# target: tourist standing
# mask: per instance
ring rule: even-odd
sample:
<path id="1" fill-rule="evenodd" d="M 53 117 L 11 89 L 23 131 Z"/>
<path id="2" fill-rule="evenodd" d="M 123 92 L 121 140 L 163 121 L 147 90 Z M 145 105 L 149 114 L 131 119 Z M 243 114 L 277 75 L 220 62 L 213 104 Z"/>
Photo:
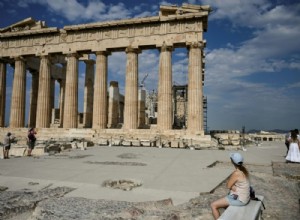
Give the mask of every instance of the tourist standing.
<path id="1" fill-rule="evenodd" d="M 242 206 L 247 205 L 250 199 L 250 189 L 249 174 L 247 170 L 243 165 L 243 158 L 241 154 L 237 153 L 234 153 L 230 155 L 230 157 L 231 161 L 234 166 L 235 169 L 232 173 L 227 183 L 227 187 L 230 191 L 228 195 L 213 202 L 211 204 L 212 213 L 215 219 L 218 219 L 220 215 L 219 208 L 227 208 L 229 205 L 234 206 Z"/>
<path id="2" fill-rule="evenodd" d="M 285 136 L 285 144 L 287 148 L 287 151 L 286 156 L 287 156 L 289 149 L 289 144 L 290 146 L 289 138 L 290 140 L 292 130 L 290 130 L 289 133 L 288 132 Z"/>
<path id="3" fill-rule="evenodd" d="M 9 159 L 9 152 L 11 145 L 11 143 L 14 138 L 15 137 L 12 137 L 10 132 L 9 132 L 5 135 L 3 145 L 3 158 L 5 159 Z"/>
<path id="4" fill-rule="evenodd" d="M 27 156 L 32 156 L 31 154 L 33 149 L 34 149 L 35 144 L 36 140 L 36 136 L 35 135 L 37 134 L 34 128 L 30 128 L 28 132 L 28 147 Z"/>
<path id="5" fill-rule="evenodd" d="M 289 140 L 289 149 L 288 153 L 286 157 L 286 161 L 289 162 L 300 162 L 300 149 L 299 151 L 300 142 L 297 133 L 297 129 L 296 129 L 291 132 L 291 136 Z"/>

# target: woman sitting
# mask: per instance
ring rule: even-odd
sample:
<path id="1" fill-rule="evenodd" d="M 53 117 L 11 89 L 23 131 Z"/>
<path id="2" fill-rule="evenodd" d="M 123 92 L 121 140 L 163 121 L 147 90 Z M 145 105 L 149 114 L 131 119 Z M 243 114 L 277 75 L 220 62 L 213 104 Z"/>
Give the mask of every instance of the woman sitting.
<path id="1" fill-rule="evenodd" d="M 230 157 L 231 161 L 235 168 L 235 169 L 232 173 L 227 183 L 227 187 L 230 191 L 228 195 L 211 203 L 211 205 L 212 213 L 215 219 L 218 219 L 220 215 L 219 208 L 227 208 L 229 205 L 234 206 L 242 206 L 247 205 L 250 199 L 250 191 L 249 174 L 247 170 L 243 165 L 243 158 L 241 154 L 237 153 L 234 153 L 230 155 Z"/>

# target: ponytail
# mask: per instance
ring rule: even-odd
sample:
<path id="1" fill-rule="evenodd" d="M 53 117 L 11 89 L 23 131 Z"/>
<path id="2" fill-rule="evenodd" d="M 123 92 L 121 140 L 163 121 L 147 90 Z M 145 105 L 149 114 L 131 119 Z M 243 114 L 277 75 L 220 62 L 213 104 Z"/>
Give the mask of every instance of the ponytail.
<path id="1" fill-rule="evenodd" d="M 237 165 L 238 169 L 242 171 L 247 178 L 249 177 L 249 173 L 247 169 L 245 169 L 247 168 L 242 165 Z"/>

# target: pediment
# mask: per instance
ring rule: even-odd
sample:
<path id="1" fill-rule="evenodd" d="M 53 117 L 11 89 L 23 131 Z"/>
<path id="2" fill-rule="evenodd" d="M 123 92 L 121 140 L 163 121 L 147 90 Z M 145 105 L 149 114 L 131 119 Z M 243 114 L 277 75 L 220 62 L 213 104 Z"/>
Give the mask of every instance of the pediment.
<path id="1" fill-rule="evenodd" d="M 177 5 L 164 5 L 160 6 L 160 16 L 180 15 L 191 13 L 197 13 L 205 11 L 206 12 L 211 12 L 211 10 L 210 6 L 206 5 L 202 6 L 189 4 L 183 3 L 182 7 L 178 7 Z"/>
<path id="2" fill-rule="evenodd" d="M 19 32 L 31 30 L 36 30 L 46 28 L 48 27 L 45 25 L 45 21 L 37 21 L 30 17 L 28 18 L 27 18 L 11 25 L 7 27 L 0 29 L 0 32 L 3 33 Z"/>

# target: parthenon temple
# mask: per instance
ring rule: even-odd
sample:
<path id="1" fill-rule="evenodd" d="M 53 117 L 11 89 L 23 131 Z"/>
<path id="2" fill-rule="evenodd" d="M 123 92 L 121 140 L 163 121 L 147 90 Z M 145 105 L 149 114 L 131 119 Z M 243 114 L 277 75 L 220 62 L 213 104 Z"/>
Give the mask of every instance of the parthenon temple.
<path id="1" fill-rule="evenodd" d="M 32 18 L 28 18 L 4 28 L 0 28 L 0 127 L 1 131 L 26 132 L 25 126 L 37 128 L 39 137 L 50 135 L 58 137 L 73 136 L 98 139 L 115 139 L 120 137 L 139 140 L 160 138 L 167 140 L 165 144 L 170 146 L 181 147 L 180 143 L 175 140 L 184 139 L 199 144 L 210 141 L 210 137 L 204 134 L 203 119 L 204 49 L 206 43 L 202 34 L 207 30 L 208 16 L 211 10 L 209 6 L 184 4 L 180 6 L 160 6 L 159 16 L 118 20 L 66 26 L 62 28 L 52 27 L 47 27 L 44 21 L 37 21 Z M 157 124 L 152 126 L 144 126 L 147 122 L 145 111 L 145 94 L 139 90 L 138 67 L 139 54 L 148 49 L 157 49 L 159 53 L 157 104 Z M 176 48 L 187 48 L 188 54 L 188 73 L 186 123 L 185 129 L 174 129 L 174 110 L 172 68 L 172 51 Z M 124 97 L 120 95 L 118 89 L 118 82 L 108 82 L 108 57 L 115 52 L 126 52 L 125 89 Z M 78 67 L 80 61 L 86 64 L 84 98 L 84 109 L 81 123 L 78 110 Z M 6 88 L 7 64 L 14 68 L 10 111 L 10 115 L 5 115 L 7 93 Z M 54 108 L 54 91 L 55 83 L 59 83 L 60 89 L 58 110 Z M 30 72 L 32 76 L 30 97 L 26 97 L 26 72 Z M 25 121 L 26 99 L 29 99 L 28 121 Z M 5 118 L 9 118 L 8 128 L 5 125 Z M 96 59 L 91 59 L 92 54 Z M 54 123 L 59 123 L 55 128 Z"/>

